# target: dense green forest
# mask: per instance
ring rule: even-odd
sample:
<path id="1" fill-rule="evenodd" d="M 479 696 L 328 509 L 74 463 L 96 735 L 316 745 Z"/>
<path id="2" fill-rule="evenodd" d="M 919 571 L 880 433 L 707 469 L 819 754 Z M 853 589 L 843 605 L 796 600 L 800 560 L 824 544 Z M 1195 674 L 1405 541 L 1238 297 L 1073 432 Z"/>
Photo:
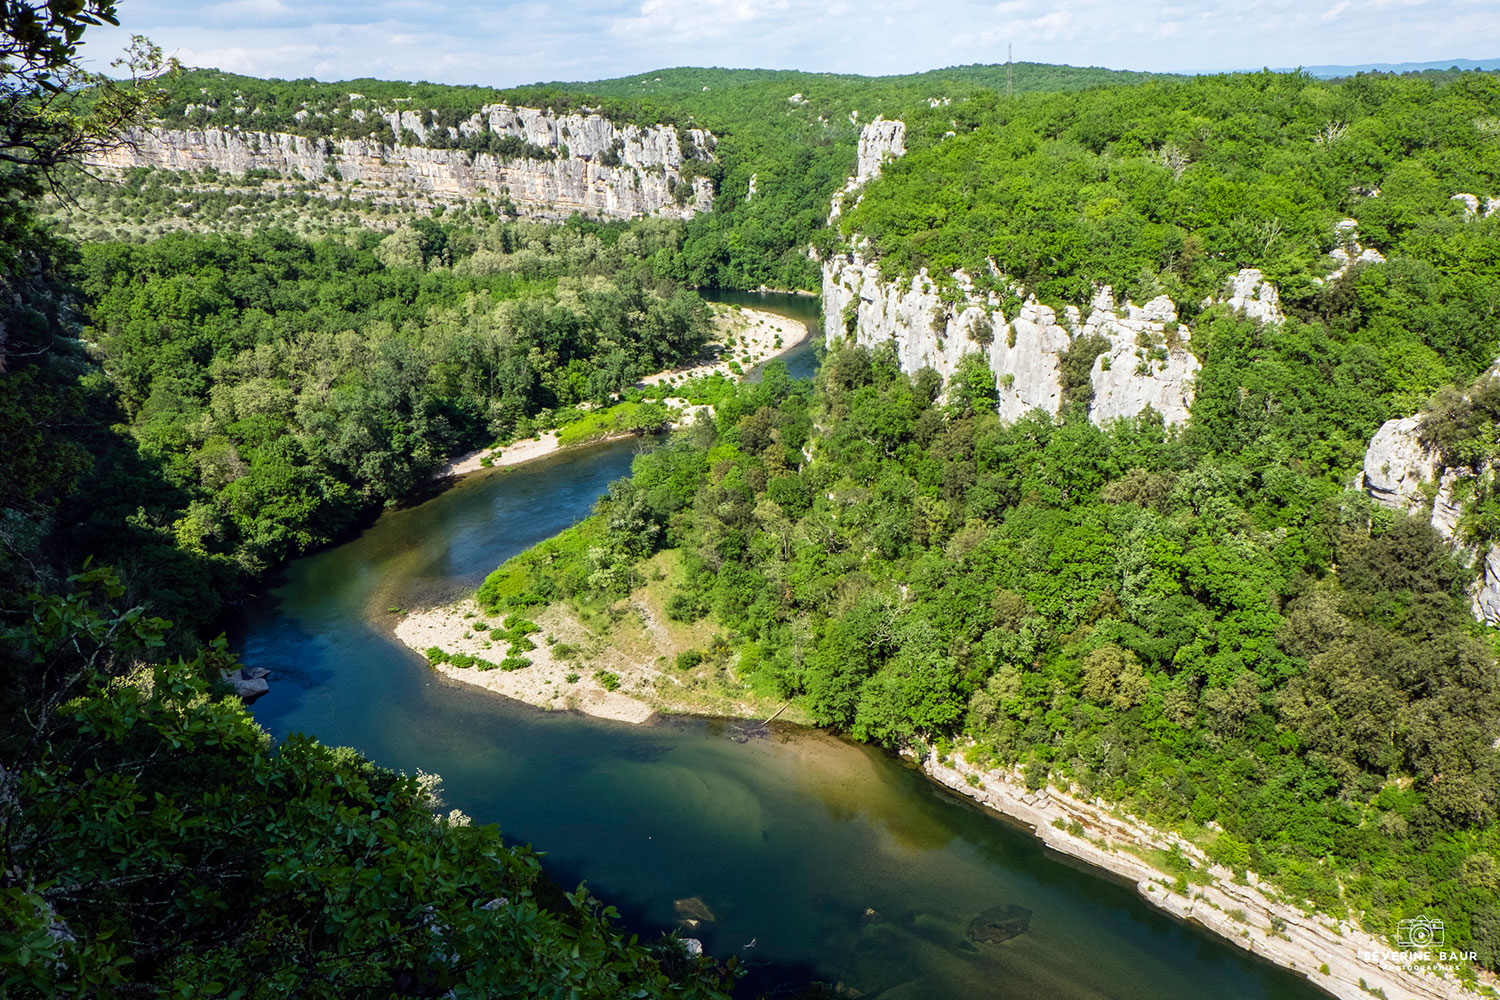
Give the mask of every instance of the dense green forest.
<path id="1" fill-rule="evenodd" d="M 1447 920 L 1451 942 L 1475 949 L 1489 968 L 1500 962 L 1500 826 L 1495 822 L 1500 771 L 1491 743 L 1500 719 L 1495 636 L 1470 620 L 1463 588 L 1468 576 L 1428 525 L 1381 510 L 1328 478 L 1215 443 L 1238 420 L 1205 397 L 1182 436 L 1147 418 L 1100 430 L 1078 414 L 1060 423 L 1039 414 L 1005 427 L 990 409 L 995 389 L 977 380 L 941 404 L 933 373 L 901 374 L 889 352 L 836 350 L 823 365 L 817 391 L 775 376 L 720 401 L 715 420 L 684 431 L 672 445 L 638 459 L 631 479 L 614 484 L 593 519 L 496 571 L 479 594 L 498 613 L 560 599 L 607 606 L 635 585 L 634 566 L 663 546 L 680 550 L 690 574 L 668 610 L 687 621 L 708 615 L 726 638 L 738 675 L 800 699 L 819 723 L 892 746 L 979 743 L 975 761 L 1025 766 L 1029 782 L 1067 781 L 1197 837 L 1217 861 L 1270 878 L 1287 896 L 1389 933 L 1398 919 L 1428 911 Z M 1314 381 L 1318 365 L 1296 340 L 1262 345 L 1267 363 Z M 1215 322 L 1216 341 L 1254 340 L 1254 326 L 1225 315 Z M 1273 428 L 1263 445 L 1291 446 L 1295 428 Z"/>
<path id="2" fill-rule="evenodd" d="M 80 32 L 115 15 L 113 2 L 6 7 L 0 46 L 6 96 L 0 190 L 0 543 L 0 848 L 0 993 L 8 997 L 104 996 L 431 996 L 724 997 L 733 975 L 669 937 L 645 946 L 619 928 L 612 908 L 548 880 L 535 853 L 442 808 L 433 779 L 396 774 L 302 736 L 274 744 L 219 678 L 235 665 L 224 644 L 194 631 L 241 581 L 223 572 L 227 555 L 252 568 L 316 540 L 359 504 L 391 497 L 464 435 L 520 431 L 546 407 L 607 393 L 640 368 L 694 347 L 703 334 L 703 303 L 640 277 L 636 265 L 655 237 L 643 231 L 499 229 L 473 237 L 422 226 L 365 241 L 308 243 L 274 232 L 249 240 L 183 238 L 147 247 L 77 246 L 54 235 L 33 213 L 46 179 L 113 129 L 151 110 L 150 92 L 79 77 L 71 68 Z M 488 352 L 483 384 L 466 381 L 449 351 L 481 327 Z M 78 100 L 84 82 L 110 91 Z"/>
<path id="3" fill-rule="evenodd" d="M 674 616 L 711 620 L 738 675 L 798 699 L 818 721 L 864 739 L 941 754 L 972 744 L 975 761 L 1021 767 L 1034 788 L 1051 780 L 1111 799 L 1199 841 L 1216 861 L 1269 878 L 1289 899 L 1390 934 L 1399 919 L 1430 911 L 1489 969 L 1500 967 L 1500 762 L 1492 744 L 1500 722 L 1496 634 L 1471 619 L 1465 591 L 1474 574 L 1422 520 L 1395 515 L 1349 489 L 1374 429 L 1436 398 L 1422 433 L 1459 463 L 1483 472 L 1494 453 L 1494 382 L 1469 383 L 1500 354 L 1500 217 L 1468 218 L 1454 192 L 1500 190 L 1496 80 L 1478 74 L 1318 83 L 1296 74 L 1257 74 L 931 108 L 910 118 L 914 152 L 892 164 L 845 219 L 846 232 L 868 235 L 889 274 L 963 266 L 982 276 L 988 259 L 1052 302 L 1084 301 L 1106 280 L 1140 300 L 1167 293 L 1195 320 L 1190 347 L 1202 364 L 1188 426 L 1169 429 L 1153 414 L 1098 429 L 1079 405 L 1004 425 L 994 416 L 995 378 L 985 364 L 965 364 L 945 389 L 934 371 L 901 373 L 890 349 L 841 348 L 826 359 L 815 391 L 775 376 L 720 401 L 716 416 L 638 463 L 583 525 L 493 573 L 478 596 L 498 612 L 562 599 L 600 607 L 626 594 L 642 560 L 663 547 L 679 551 L 689 575 L 668 606 Z M 1201 301 L 1243 266 L 1260 266 L 1283 284 L 1286 323 L 1263 326 Z M 1325 282 L 1337 221 L 1348 214 L 1386 259 Z M 1495 537 L 1491 480 L 1482 476 L 1465 527 L 1475 542 Z"/>
<path id="4" fill-rule="evenodd" d="M 312 242 L 272 230 L 248 238 L 176 235 L 147 244 L 86 243 L 74 274 L 87 306 L 84 338 L 102 362 L 112 401 L 138 446 L 130 464 L 108 464 L 95 475 L 111 499 L 71 533 L 75 550 L 130 563 L 126 580 L 162 602 L 175 588 L 183 606 L 168 609 L 175 620 L 216 603 L 186 580 L 178 589 L 160 577 L 180 552 L 204 557 L 198 562 L 253 574 L 345 533 L 364 513 L 407 496 L 451 454 L 551 427 L 578 404 L 602 404 L 646 374 L 698 353 L 711 325 L 708 309 L 698 297 L 651 278 L 650 259 L 679 245 L 681 228 L 647 223 L 636 226 L 497 224 L 476 230 L 420 220 L 385 237 L 366 231 Z M 120 522 L 134 529 L 128 555 L 117 555 Z"/>
<path id="5" fill-rule="evenodd" d="M 333 138 L 370 136 L 389 143 L 397 139 L 375 110 L 414 110 L 439 129 L 425 143 L 447 146 L 446 130 L 493 102 L 566 111 L 597 109 L 615 121 L 705 128 L 718 135 L 717 163 L 702 165 L 719 192 L 715 210 L 691 221 L 682 249 L 670 257 L 670 276 L 686 285 L 737 288 L 817 288 L 819 272 L 805 250 L 826 223 L 830 196 L 852 171 L 860 127 L 881 113 L 894 118 L 941 100 L 960 101 L 1006 88 L 1006 66 L 966 66 L 904 76 L 879 77 L 758 70 L 674 69 L 605 81 L 540 84 L 503 90 L 360 79 L 340 82 L 264 80 L 205 69 L 186 71 L 169 81 L 160 120 L 167 128 L 229 127 Z M 203 225 L 249 227 L 296 201 L 298 214 L 333 215 L 342 224 L 387 224 L 400 207 L 365 205 L 370 191 L 347 189 L 347 202 L 332 204 L 307 182 L 280 199 L 267 196 L 263 177 L 232 183 L 227 193 L 214 192 L 230 178 L 138 178 L 133 189 L 99 188 L 81 177 L 72 185 L 90 215 L 112 219 L 111 228 L 138 237 L 185 225 L 180 219 L 203 217 Z M 1153 79 L 1147 74 L 1018 62 L 1010 69 L 1014 92 L 1067 91 Z M 55 215 L 69 219 L 67 207 L 59 202 Z M 756 178 L 756 196 L 748 197 L 751 176 Z"/>
<path id="6" fill-rule="evenodd" d="M 905 276 L 925 266 L 938 276 L 963 266 L 982 283 L 991 279 L 987 261 L 1045 301 L 1087 302 L 1097 284 L 1110 284 L 1139 301 L 1166 292 L 1189 317 L 1237 268 L 1257 266 L 1279 285 L 1285 305 L 1304 313 L 1316 313 L 1339 219 L 1355 218 L 1360 239 L 1384 252 L 1391 264 L 1375 273 L 1398 285 L 1423 284 L 1423 296 L 1485 316 L 1489 302 L 1475 302 L 1463 276 L 1471 269 L 1493 274 L 1497 246 L 1489 226 L 1466 227 L 1457 192 L 1491 193 L 1500 187 L 1500 79 L 1489 73 L 1458 73 L 1432 78 L 1362 77 L 1326 84 L 1299 74 L 1260 73 L 1097 89 L 1085 96 L 1029 95 L 1010 102 L 995 96 L 953 107 L 922 108 L 907 117 L 909 154 L 893 163 L 841 220 L 842 231 L 868 237 L 885 270 Z M 1474 321 L 1455 316 L 1457 331 L 1473 329 Z M 1383 298 L 1397 297 L 1400 288 L 1379 290 Z"/>

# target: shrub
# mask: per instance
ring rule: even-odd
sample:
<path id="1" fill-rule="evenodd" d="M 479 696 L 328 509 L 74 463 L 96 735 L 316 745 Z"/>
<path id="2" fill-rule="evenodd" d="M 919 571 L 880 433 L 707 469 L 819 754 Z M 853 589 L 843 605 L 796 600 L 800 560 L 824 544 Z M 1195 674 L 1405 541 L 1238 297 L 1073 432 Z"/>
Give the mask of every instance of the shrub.
<path id="1" fill-rule="evenodd" d="M 699 665 L 704 660 L 704 654 L 699 649 L 688 649 L 677 654 L 676 661 L 676 665 L 679 670 L 690 670 Z"/>
<path id="2" fill-rule="evenodd" d="M 689 623 L 700 619 L 706 612 L 706 607 L 700 599 L 688 593 L 679 591 L 671 595 L 665 606 L 666 615 L 671 620 L 683 623 Z"/>
<path id="3" fill-rule="evenodd" d="M 618 675 L 601 669 L 594 672 L 594 678 L 598 683 L 608 691 L 616 691 L 620 686 L 620 679 Z"/>
<path id="4" fill-rule="evenodd" d="M 448 662 L 450 658 L 448 653 L 439 647 L 433 646 L 425 649 L 425 656 L 430 664 L 435 665 Z"/>
<path id="5" fill-rule="evenodd" d="M 514 636 L 524 636 L 540 631 L 539 626 L 534 622 L 517 615 L 513 615 L 505 619 L 504 624 L 507 630 Z"/>

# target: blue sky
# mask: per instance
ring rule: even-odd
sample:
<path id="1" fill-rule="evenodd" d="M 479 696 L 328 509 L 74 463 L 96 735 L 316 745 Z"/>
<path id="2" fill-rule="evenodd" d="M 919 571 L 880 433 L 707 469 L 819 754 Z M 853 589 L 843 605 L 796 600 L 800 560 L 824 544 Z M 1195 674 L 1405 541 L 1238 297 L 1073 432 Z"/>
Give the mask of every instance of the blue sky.
<path id="1" fill-rule="evenodd" d="M 1004 61 L 1007 43 L 1014 44 L 1016 60 L 1172 71 L 1500 57 L 1500 0 L 1213 0 L 1150 2 L 1127 0 L 932 0 L 587 0 L 555 3 L 388 0 L 345 2 L 282 0 L 120 0 L 121 29 L 93 29 L 84 53 L 101 70 L 132 32 L 146 35 L 188 64 L 264 76 L 334 79 L 367 76 L 503 86 L 548 80 L 597 79 L 680 65 L 782 68 L 876 74 L 912 72 L 958 64 Z"/>

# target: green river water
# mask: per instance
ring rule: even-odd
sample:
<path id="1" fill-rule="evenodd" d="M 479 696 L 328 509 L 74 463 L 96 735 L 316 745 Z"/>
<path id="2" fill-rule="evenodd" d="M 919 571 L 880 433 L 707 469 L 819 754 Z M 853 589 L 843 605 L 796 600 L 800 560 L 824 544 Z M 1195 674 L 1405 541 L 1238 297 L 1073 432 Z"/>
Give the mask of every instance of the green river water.
<path id="1" fill-rule="evenodd" d="M 640 727 L 536 710 L 470 687 L 445 683 L 391 636 L 389 606 L 416 607 L 471 591 L 497 563 L 583 517 L 610 480 L 627 474 L 637 442 L 618 442 L 473 476 L 419 506 L 387 513 L 352 542 L 294 561 L 242 617 L 236 643 L 246 662 L 273 670 L 271 693 L 254 706 L 255 715 L 274 735 L 306 731 L 327 744 L 350 744 L 383 766 L 442 774 L 447 803 L 544 852 L 549 871 L 565 886 L 584 881 L 645 937 L 674 925 L 674 900 L 698 896 L 717 918 L 694 932 L 713 955 L 741 954 L 752 969 L 740 995 L 788 992 L 814 978 L 884 998 L 1100 998 L 1181 1000 L 1322 997 L 1310 984 L 1157 912 L 1126 887 L 1062 862 L 1022 830 L 935 785 L 892 756 L 815 731 L 773 724 L 771 738 L 736 744 L 720 720 L 677 718 Z M 983 910 L 1014 903 L 1033 912 L 1028 931 L 1004 942 L 969 941 L 968 922 Z M 740 295 L 731 301 L 767 306 L 815 325 L 816 299 Z M 816 363 L 810 344 L 788 359 L 794 374 L 807 375 Z"/>

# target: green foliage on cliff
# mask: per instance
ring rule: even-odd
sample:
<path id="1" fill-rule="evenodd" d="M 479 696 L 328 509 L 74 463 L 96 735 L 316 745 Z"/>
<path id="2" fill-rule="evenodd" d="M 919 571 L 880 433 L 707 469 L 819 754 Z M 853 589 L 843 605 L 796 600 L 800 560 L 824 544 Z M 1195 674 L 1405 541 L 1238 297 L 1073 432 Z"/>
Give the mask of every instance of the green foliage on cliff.
<path id="1" fill-rule="evenodd" d="M 1484 551 L 1500 539 L 1500 482 L 1497 477 L 1500 460 L 1500 380 L 1491 371 L 1466 388 L 1448 387 L 1438 393 L 1421 415 L 1419 438 L 1422 443 L 1435 450 L 1445 470 L 1457 473 L 1453 486 L 1453 498 L 1463 507 L 1458 530 L 1464 541 Z"/>
<path id="2" fill-rule="evenodd" d="M 1291 896 L 1389 933 L 1398 919 L 1428 911 L 1447 920 L 1450 945 L 1475 948 L 1486 966 L 1500 965 L 1500 887 L 1490 875 L 1500 858 L 1500 758 L 1491 745 L 1500 720 L 1496 636 L 1470 620 L 1464 588 L 1468 575 L 1427 524 L 1388 513 L 1343 486 L 1354 454 L 1335 445 L 1373 430 L 1354 393 L 1325 377 L 1299 326 L 1276 332 L 1221 315 L 1211 334 L 1224 348 L 1205 373 L 1219 388 L 1200 397 L 1186 432 L 1170 432 L 1152 415 L 1099 429 L 1077 415 L 1061 423 L 1037 413 L 1007 427 L 987 408 L 968 405 L 980 386 L 938 405 L 934 373 L 901 374 L 890 350 L 838 349 L 824 363 L 815 397 L 784 380 L 742 389 L 667 447 L 637 460 L 632 479 L 613 484 L 590 521 L 497 570 L 479 594 L 496 611 L 562 599 L 606 604 L 630 590 L 640 560 L 662 547 L 677 548 L 688 577 L 668 609 L 689 619 L 709 612 L 747 650 L 748 683 L 777 687 L 826 725 L 894 747 L 971 737 L 985 759 L 1068 782 L 1199 837 L 1224 863 L 1261 872 Z M 1224 441 L 1239 421 L 1223 402 L 1304 385 L 1300 407 Z M 1334 447 L 1319 455 L 1304 448 L 1306 427 L 1321 427 Z"/>
<path id="3" fill-rule="evenodd" d="M 1010 102 L 987 94 L 953 107 L 919 108 L 907 116 L 909 154 L 889 166 L 842 219 L 843 232 L 868 236 L 885 269 L 906 275 L 925 265 L 937 276 L 962 266 L 983 282 L 989 261 L 1047 301 L 1087 302 L 1096 284 L 1110 284 L 1139 301 L 1166 292 L 1188 316 L 1238 268 L 1256 266 L 1281 286 L 1290 305 L 1317 310 L 1321 291 L 1312 281 L 1332 268 L 1324 254 L 1338 245 L 1334 225 L 1345 216 L 1358 220 L 1360 239 L 1393 260 L 1420 256 L 1442 288 L 1432 299 L 1463 303 L 1462 273 L 1475 268 L 1495 271 L 1493 221 L 1465 229 L 1455 193 L 1500 191 L 1500 144 L 1478 125 L 1500 113 L 1500 77 L 1487 73 L 1453 74 L 1436 78 L 1363 76 L 1326 84 L 1298 74 L 1257 73 L 1102 88 L 1079 95 L 1029 95 Z"/>
<path id="4" fill-rule="evenodd" d="M 891 118 L 928 106 L 929 101 L 967 103 L 972 95 L 1005 91 L 1007 71 L 1004 65 L 958 67 L 911 75 L 883 77 L 754 70 L 673 69 L 602 81 L 539 84 L 502 90 L 361 79 L 336 83 L 256 79 L 212 70 L 189 71 L 171 81 L 163 117 L 164 126 L 193 129 L 211 127 L 289 133 L 319 138 L 372 138 L 392 144 L 398 138 L 377 111 L 413 111 L 435 130 L 423 144 L 487 150 L 490 137 L 453 140 L 446 131 L 488 104 L 499 103 L 569 112 L 599 112 L 617 123 L 705 128 L 720 138 L 715 161 L 689 160 L 683 174 L 707 176 L 719 192 L 715 210 L 691 221 L 686 243 L 666 273 L 684 283 L 739 288 L 816 288 L 819 273 L 805 251 L 825 227 L 829 198 L 852 172 L 860 126 L 882 113 Z M 1069 91 L 1155 79 L 1151 74 L 1019 62 L 1011 72 L 1015 92 Z M 172 213 L 165 205 L 141 205 L 147 218 Z M 262 213 L 272 207 L 242 197 L 241 209 Z M 195 189 L 171 201 L 196 201 Z M 749 196 L 752 175 L 757 193 Z"/>

